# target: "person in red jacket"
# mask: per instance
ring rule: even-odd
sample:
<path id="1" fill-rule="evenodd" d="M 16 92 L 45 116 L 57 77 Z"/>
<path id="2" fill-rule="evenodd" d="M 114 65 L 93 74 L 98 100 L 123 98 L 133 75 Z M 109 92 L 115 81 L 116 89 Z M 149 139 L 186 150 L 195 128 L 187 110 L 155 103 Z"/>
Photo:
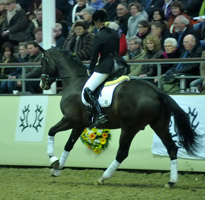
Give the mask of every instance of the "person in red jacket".
<path id="1" fill-rule="evenodd" d="M 126 37 L 124 33 L 123 34 L 121 29 L 119 29 L 119 24 L 118 24 L 115 22 L 109 22 L 109 26 L 108 27 L 113 29 L 117 31 L 119 36 L 119 55 L 122 56 L 126 55 L 127 49 L 127 42 Z"/>

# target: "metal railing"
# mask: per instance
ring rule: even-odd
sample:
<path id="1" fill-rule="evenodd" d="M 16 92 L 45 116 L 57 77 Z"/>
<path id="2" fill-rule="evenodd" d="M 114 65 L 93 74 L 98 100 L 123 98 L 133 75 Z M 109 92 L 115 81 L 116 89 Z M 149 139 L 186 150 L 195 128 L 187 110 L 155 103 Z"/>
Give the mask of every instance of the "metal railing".
<path id="1" fill-rule="evenodd" d="M 157 76 L 147 77 L 133 77 L 131 78 L 140 79 L 157 79 L 159 80 L 162 74 L 162 71 L 161 64 L 165 64 L 192 63 L 205 63 L 205 58 L 187 58 L 181 59 L 183 58 L 179 58 L 177 59 L 149 59 L 130 61 L 132 60 L 127 61 L 128 64 L 136 65 L 141 64 L 155 64 L 157 67 Z M 6 64 L 4 63 L 0 63 L 0 69 L 3 68 L 22 68 L 22 78 L 12 79 L 0 79 L 0 81 L 21 81 L 22 83 L 22 93 L 25 93 L 26 91 L 26 87 L 25 82 L 28 81 L 40 81 L 40 78 L 32 78 L 26 79 L 26 68 L 35 67 L 41 67 L 40 62 L 35 62 L 37 63 L 10 63 Z M 205 78 L 205 76 L 187 76 L 181 75 L 183 76 L 176 76 L 177 79 L 180 79 L 180 87 L 185 86 L 185 83 L 186 79 L 190 79 Z M 86 64 L 84 65 L 89 65 L 89 63 L 91 62 L 87 61 L 82 63 Z M 161 88 L 161 83 L 162 82 L 158 81 L 158 87 Z M 184 92 L 185 88 L 184 88 L 180 90 L 180 92 Z"/>

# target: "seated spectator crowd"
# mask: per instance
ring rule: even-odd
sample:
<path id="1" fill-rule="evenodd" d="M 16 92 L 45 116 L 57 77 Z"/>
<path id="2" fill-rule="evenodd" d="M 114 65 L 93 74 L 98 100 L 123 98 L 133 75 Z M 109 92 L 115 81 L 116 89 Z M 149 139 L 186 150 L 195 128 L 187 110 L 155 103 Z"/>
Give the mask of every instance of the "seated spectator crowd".
<path id="1" fill-rule="evenodd" d="M 108 0 L 76 0 L 72 1 L 66 0 L 56 0 L 56 22 L 53 28 L 53 39 L 52 48 L 56 48 L 70 51 L 82 61 L 87 61 L 91 60 L 92 52 L 94 43 L 95 35 L 99 30 L 97 29 L 92 21 L 92 16 L 95 11 L 101 9 L 107 12 L 109 18 L 107 23 L 108 27 L 115 30 L 119 36 L 119 55 L 127 61 L 136 61 L 146 59 L 199 58 L 205 56 L 205 18 L 201 17 L 205 15 L 205 1 L 197 0 L 162 0 L 154 1 L 142 0 L 138 1 Z M 17 0 L 0 0 L 0 63 L 40 62 L 42 57 L 38 46 L 43 46 L 42 31 L 42 15 L 41 0 L 29 0 L 25 1 Z M 165 81 L 169 81 L 174 76 L 205 76 L 204 71 L 204 63 L 179 63 L 175 64 L 161 64 L 161 75 Z M 9 81 L 5 80 L 0 82 L 0 94 L 12 94 L 14 90 L 22 91 L 22 82 L 18 79 L 22 79 L 22 68 L 20 63 L 18 67 L 8 68 L 4 67 L 0 69 L 1 72 L 0 79 L 16 79 L 13 81 Z M 157 64 L 130 64 L 129 75 L 141 77 L 157 77 Z M 200 92 L 205 91 L 205 78 L 199 79 L 186 79 L 186 87 L 198 87 Z M 26 91 L 34 94 L 43 92 L 39 86 L 39 81 L 27 81 L 25 85 Z M 33 67 L 26 68 L 26 78 L 40 78 L 41 72 L 41 68 Z M 146 79 L 154 84 L 158 84 L 159 78 Z"/>

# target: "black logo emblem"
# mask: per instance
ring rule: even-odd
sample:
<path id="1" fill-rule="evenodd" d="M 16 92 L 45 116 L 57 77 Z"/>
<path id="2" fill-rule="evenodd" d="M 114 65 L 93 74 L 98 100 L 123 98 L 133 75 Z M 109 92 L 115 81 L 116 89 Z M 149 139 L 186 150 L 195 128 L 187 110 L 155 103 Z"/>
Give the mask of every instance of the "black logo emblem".
<path id="1" fill-rule="evenodd" d="M 31 113 L 31 111 L 29 107 L 31 106 L 29 105 L 25 106 L 24 107 L 22 110 L 22 117 L 20 117 L 21 125 L 20 123 L 19 127 L 22 127 L 21 132 L 22 132 L 26 129 L 30 128 L 34 128 L 36 131 L 37 133 L 39 129 L 41 126 L 42 128 L 41 122 L 42 124 L 43 117 L 41 116 L 43 111 L 42 107 L 38 105 L 36 105 L 36 108 L 34 112 L 35 113 Z M 29 116 L 32 116 L 30 115 L 34 115 L 33 120 L 31 121 L 29 120 Z"/>

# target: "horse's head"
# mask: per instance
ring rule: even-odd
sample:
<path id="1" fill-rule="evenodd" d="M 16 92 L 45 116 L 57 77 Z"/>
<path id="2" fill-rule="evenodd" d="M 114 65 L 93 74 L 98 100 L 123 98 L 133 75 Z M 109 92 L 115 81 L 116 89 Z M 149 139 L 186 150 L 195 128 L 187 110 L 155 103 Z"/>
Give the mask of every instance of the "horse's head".
<path id="1" fill-rule="evenodd" d="M 41 61 L 42 71 L 40 87 L 45 90 L 46 90 L 50 89 L 51 85 L 56 79 L 58 77 L 58 73 L 56 69 L 56 65 L 55 62 L 50 55 L 48 51 L 39 46 L 39 48 L 43 54 L 41 55 L 43 56 Z"/>

